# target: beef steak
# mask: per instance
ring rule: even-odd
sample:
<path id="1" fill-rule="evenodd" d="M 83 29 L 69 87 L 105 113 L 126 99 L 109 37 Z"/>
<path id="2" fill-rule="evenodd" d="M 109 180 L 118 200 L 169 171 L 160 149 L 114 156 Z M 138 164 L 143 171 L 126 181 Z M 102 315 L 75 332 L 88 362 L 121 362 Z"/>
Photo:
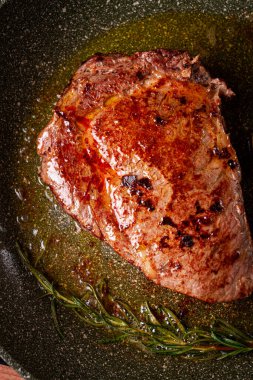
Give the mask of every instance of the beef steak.
<path id="1" fill-rule="evenodd" d="M 42 159 L 40 174 L 44 182 L 48 184 L 66 212 L 76 219 L 82 227 L 107 242 L 124 258 L 141 269 L 149 279 L 160 285 L 209 302 L 228 301 L 247 296 L 253 291 L 252 244 L 249 229 L 246 220 L 240 183 L 240 169 L 236 154 L 224 129 L 224 125 L 219 106 L 221 94 L 228 96 L 233 94 L 220 79 L 212 79 L 197 58 L 191 59 L 187 52 L 159 50 L 135 53 L 131 56 L 116 54 L 104 55 L 98 54 L 85 61 L 77 71 L 56 106 L 51 120 L 38 137 L 38 153 Z"/>

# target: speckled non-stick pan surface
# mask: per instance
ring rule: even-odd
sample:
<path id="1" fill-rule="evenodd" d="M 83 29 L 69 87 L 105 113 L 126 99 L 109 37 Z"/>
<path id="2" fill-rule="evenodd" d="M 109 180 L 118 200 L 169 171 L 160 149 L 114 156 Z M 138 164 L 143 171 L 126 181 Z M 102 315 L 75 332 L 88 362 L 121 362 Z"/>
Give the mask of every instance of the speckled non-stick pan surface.
<path id="1" fill-rule="evenodd" d="M 65 340 L 60 340 L 53 326 L 48 299 L 40 298 L 43 293 L 34 279 L 21 264 L 15 249 L 15 241 L 24 235 L 25 243 L 29 240 L 29 232 L 33 235 L 32 244 L 36 244 L 36 230 L 25 227 L 33 214 L 47 224 L 39 198 L 33 198 L 29 204 L 34 211 L 27 210 L 27 215 L 19 213 L 17 203 L 33 197 L 34 185 L 26 172 L 27 168 L 36 182 L 37 168 L 30 154 L 35 148 L 36 135 L 42 124 L 48 119 L 53 102 L 81 61 L 94 49 L 105 51 L 109 49 L 126 50 L 126 45 L 141 50 L 156 47 L 177 48 L 177 39 L 169 35 L 178 32 L 175 27 L 176 13 L 189 14 L 188 22 L 191 32 L 185 32 L 184 48 L 207 57 L 210 46 L 214 52 L 216 43 L 220 52 L 214 60 L 206 58 L 205 64 L 216 75 L 222 75 L 229 84 L 233 84 L 241 102 L 233 105 L 243 107 L 242 114 L 234 108 L 232 115 L 228 113 L 228 124 L 233 125 L 233 121 L 245 124 L 245 132 L 242 137 L 234 140 L 245 173 L 249 176 L 252 171 L 247 165 L 250 158 L 247 152 L 251 143 L 251 127 L 252 90 L 246 100 L 242 96 L 246 89 L 253 86 L 252 76 L 244 74 L 244 66 L 251 58 L 248 48 L 253 39 L 253 1 L 191 0 L 56 0 L 12 0 L 0 2 L 0 111 L 0 273 L 0 336 L 1 342 L 0 355 L 26 378 L 47 379 L 174 379 L 235 379 L 246 380 L 253 379 L 252 354 L 222 361 L 193 362 L 178 358 L 152 356 L 134 345 L 120 345 L 104 346 L 98 343 L 100 332 L 82 325 L 69 311 L 60 310 L 59 318 L 65 332 Z M 166 12 L 157 18 L 164 26 L 164 41 L 162 29 L 157 25 L 157 34 L 155 38 L 155 22 L 150 19 L 151 30 L 143 29 L 143 33 L 147 33 L 147 40 L 141 33 L 141 25 L 133 33 L 127 29 L 147 16 Z M 243 326 L 243 317 L 252 306 L 252 300 L 235 303 L 233 316 L 241 306 L 243 311 L 240 315 L 239 325 Z M 114 42 L 103 36 L 115 27 L 121 27 L 119 36 L 111 35 Z M 203 39 L 194 39 L 194 23 L 198 25 L 198 34 L 203 23 Z M 252 198 L 246 181 L 245 187 L 246 203 L 249 210 Z M 23 172 L 26 194 L 20 190 L 19 183 Z M 218 31 L 220 26 L 229 39 L 223 41 Z M 238 67 L 234 67 L 231 49 L 236 48 L 234 61 Z M 210 26 L 206 35 L 205 27 L 208 14 Z M 243 51 L 242 44 L 248 52 L 244 64 Z M 222 55 L 222 44 L 229 55 Z M 170 23 L 174 25 L 174 29 L 167 29 Z M 252 226 L 252 212 L 248 211 Z M 242 28 L 242 32 L 235 31 L 237 27 Z M 226 68 L 226 56 L 230 57 Z M 133 43 L 125 41 L 133 38 Z M 168 47 L 169 40 L 173 46 Z"/>

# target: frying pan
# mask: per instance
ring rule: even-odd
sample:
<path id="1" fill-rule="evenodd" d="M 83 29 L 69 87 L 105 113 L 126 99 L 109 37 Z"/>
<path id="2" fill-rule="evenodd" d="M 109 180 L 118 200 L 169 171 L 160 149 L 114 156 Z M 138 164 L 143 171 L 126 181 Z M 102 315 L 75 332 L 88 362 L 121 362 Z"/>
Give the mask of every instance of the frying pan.
<path id="1" fill-rule="evenodd" d="M 183 47 L 194 54 L 200 52 L 212 74 L 222 76 L 237 93 L 237 99 L 224 107 L 224 112 L 244 173 L 244 192 L 249 221 L 252 226 L 250 178 L 253 178 L 251 155 L 252 142 L 251 137 L 252 96 L 253 78 L 244 67 L 246 61 L 243 57 L 243 51 L 248 49 L 253 39 L 253 3 L 249 1 L 197 0 L 161 0 L 157 1 L 137 0 L 60 0 L 56 1 L 48 0 L 0 1 L 0 45 L 1 51 L 0 102 L 0 142 L 1 146 L 0 165 L 1 187 L 0 234 L 1 264 L 0 269 L 1 299 L 0 308 L 1 328 L 0 332 L 1 342 L 0 355 L 26 378 L 47 379 L 202 379 L 253 379 L 252 355 L 247 355 L 224 361 L 196 362 L 175 358 L 152 356 L 136 345 L 120 345 L 104 346 L 98 343 L 101 333 L 92 328 L 84 326 L 69 311 L 60 309 L 59 320 L 64 327 L 65 339 L 60 341 L 52 323 L 49 304 L 47 298 L 40 298 L 43 293 L 35 280 L 22 265 L 15 249 L 15 240 L 29 241 L 29 233 L 36 237 L 36 231 L 24 227 L 27 218 L 18 211 L 18 202 L 35 197 L 44 225 L 43 211 L 35 193 L 24 171 L 22 179 L 27 184 L 25 195 L 20 189 L 21 176 L 16 167 L 23 165 L 32 172 L 33 179 L 37 182 L 37 168 L 23 149 L 35 150 L 36 136 L 41 124 L 47 121 L 54 101 L 82 60 L 95 49 L 105 51 L 111 47 L 116 50 L 125 50 L 123 34 L 128 32 L 136 22 L 157 14 L 165 14 L 162 19 L 167 18 L 167 24 L 171 23 L 176 14 L 183 14 L 192 29 Z M 215 29 L 210 28 L 208 37 L 215 59 L 205 59 L 205 43 L 194 39 L 194 22 L 201 23 L 208 14 L 216 20 L 215 28 L 223 27 L 230 35 L 228 20 L 235 20 L 237 27 L 242 31 L 229 42 L 231 50 L 235 46 L 243 49 L 234 53 L 238 72 L 233 65 L 232 52 L 228 64 L 220 51 L 215 57 Z M 238 301 L 230 308 L 241 326 L 252 308 L 252 299 Z M 105 39 L 95 36 L 101 36 L 122 25 L 121 36 L 116 45 L 104 45 Z M 173 46 L 168 46 L 161 31 L 157 31 L 157 40 L 152 40 L 151 47 L 177 48 L 177 40 L 171 40 Z M 150 40 L 145 45 L 143 36 L 133 31 L 134 49 L 148 49 Z M 36 212 L 36 203 L 31 203 L 29 217 Z M 239 134 L 234 131 L 235 124 L 244 124 Z M 225 38 L 219 46 L 224 44 L 224 53 L 229 47 Z M 248 320 L 247 325 L 253 331 L 252 322 Z M 252 56 L 248 52 L 247 61 L 252 60 Z M 62 225 L 68 222 L 61 216 Z M 98 37 L 96 44 L 89 43 Z M 44 103 L 41 107 L 41 97 Z M 232 113 L 226 111 L 232 108 Z"/>

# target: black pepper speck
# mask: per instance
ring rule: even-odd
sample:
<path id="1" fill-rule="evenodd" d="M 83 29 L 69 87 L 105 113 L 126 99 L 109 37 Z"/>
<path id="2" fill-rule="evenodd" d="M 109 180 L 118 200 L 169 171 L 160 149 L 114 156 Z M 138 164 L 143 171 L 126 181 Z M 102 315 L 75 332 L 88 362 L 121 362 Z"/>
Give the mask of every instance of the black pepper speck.
<path id="1" fill-rule="evenodd" d="M 182 236 L 180 243 L 180 247 L 184 247 L 191 248 L 194 244 L 194 242 L 192 236 L 188 235 L 183 235 L 185 236 Z"/>
<path id="2" fill-rule="evenodd" d="M 237 162 L 234 160 L 228 160 L 227 165 L 228 163 L 228 165 L 231 169 L 235 169 L 237 166 Z"/>

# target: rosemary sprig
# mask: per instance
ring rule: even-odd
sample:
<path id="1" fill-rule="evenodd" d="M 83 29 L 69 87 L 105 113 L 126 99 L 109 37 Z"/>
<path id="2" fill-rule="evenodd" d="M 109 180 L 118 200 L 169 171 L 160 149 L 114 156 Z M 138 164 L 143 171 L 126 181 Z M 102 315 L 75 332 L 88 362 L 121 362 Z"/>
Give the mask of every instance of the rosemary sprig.
<path id="1" fill-rule="evenodd" d="M 163 355 L 179 356 L 180 355 L 186 358 L 199 360 L 216 358 L 220 360 L 229 357 L 253 351 L 253 337 L 241 331 L 227 322 L 222 320 L 217 320 L 207 329 L 185 327 L 176 315 L 169 309 L 165 307 L 152 307 L 146 302 L 142 304 L 138 315 L 134 313 L 130 306 L 121 300 L 114 299 L 108 291 L 108 287 L 105 281 L 101 282 L 95 287 L 86 282 L 86 290 L 82 298 L 78 298 L 75 296 L 58 289 L 36 268 L 31 263 L 26 252 L 17 244 L 17 250 L 25 265 L 39 282 L 42 287 L 51 298 L 51 307 L 53 320 L 58 333 L 63 339 L 63 335 L 58 322 L 56 311 L 56 303 L 72 309 L 77 316 L 87 324 L 99 328 L 105 328 L 109 334 L 109 337 L 102 340 L 101 343 L 116 343 L 124 341 L 138 342 L 148 350 L 153 353 Z"/>

